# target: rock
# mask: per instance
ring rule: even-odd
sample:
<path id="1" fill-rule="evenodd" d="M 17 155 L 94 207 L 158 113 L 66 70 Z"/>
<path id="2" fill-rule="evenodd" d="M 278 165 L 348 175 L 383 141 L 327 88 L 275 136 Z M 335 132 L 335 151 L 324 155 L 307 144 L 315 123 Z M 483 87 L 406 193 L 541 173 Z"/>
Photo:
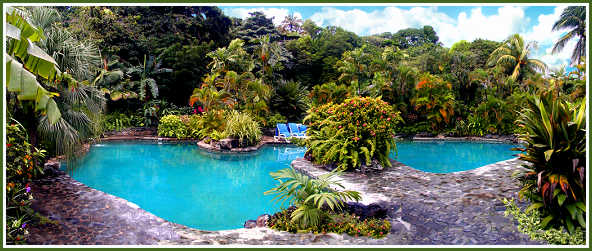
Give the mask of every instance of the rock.
<path id="1" fill-rule="evenodd" d="M 312 161 L 312 154 L 308 151 L 307 151 L 304 156 L 304 159 L 308 161 Z"/>
<path id="2" fill-rule="evenodd" d="M 421 132 L 415 135 L 418 137 L 432 137 L 435 136 L 431 133 L 425 132 Z"/>
<path id="3" fill-rule="evenodd" d="M 253 228 L 257 227 L 257 221 L 253 220 L 247 220 L 244 224 L 244 228 L 250 229 Z"/>
<path id="4" fill-rule="evenodd" d="M 240 139 L 233 139 L 232 138 L 231 143 L 232 148 L 237 148 L 242 147 L 245 145 L 240 143 L 243 143 L 238 140 Z"/>
<path id="5" fill-rule="evenodd" d="M 267 225 L 267 223 L 271 217 L 269 214 L 264 214 L 260 216 L 259 216 L 256 221 L 256 226 L 259 227 L 266 227 Z"/>
<path id="6" fill-rule="evenodd" d="M 385 218 L 387 214 L 388 210 L 388 208 L 387 208 L 382 205 L 375 203 L 373 203 L 367 206 L 367 213 L 366 217 L 375 218 Z"/>
<path id="7" fill-rule="evenodd" d="M 388 211 L 388 206 L 382 203 L 373 203 L 367 206 L 363 204 L 355 202 L 347 203 L 346 211 L 350 213 L 360 217 L 360 220 L 363 220 L 367 218 L 386 218 Z"/>
<path id="8" fill-rule="evenodd" d="M 230 150 L 232 147 L 232 141 L 234 140 L 226 138 L 228 139 L 222 139 L 219 141 L 220 149 L 225 150 Z"/>
<path id="9" fill-rule="evenodd" d="M 43 171 L 45 175 L 50 176 L 54 176 L 58 174 L 60 167 L 60 162 L 54 161 L 48 161 L 48 162 L 44 164 Z"/>

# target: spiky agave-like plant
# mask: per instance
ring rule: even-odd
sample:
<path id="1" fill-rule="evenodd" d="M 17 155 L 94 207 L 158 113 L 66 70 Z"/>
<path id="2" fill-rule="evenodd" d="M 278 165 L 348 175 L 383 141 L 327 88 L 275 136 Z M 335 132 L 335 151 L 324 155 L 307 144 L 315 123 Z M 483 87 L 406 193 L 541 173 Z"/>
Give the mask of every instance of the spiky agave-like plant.
<path id="1" fill-rule="evenodd" d="M 533 203 L 527 210 L 540 210 L 545 218 L 541 221 L 542 227 L 549 225 L 564 226 L 573 234 L 576 223 L 585 229 L 586 195 L 585 170 L 586 156 L 586 125 L 585 114 L 586 106 L 584 100 L 571 109 L 567 102 L 554 98 L 551 92 L 540 97 L 532 96 L 528 98 L 528 107 L 523 110 L 517 123 L 527 132 L 519 137 L 525 142 L 525 147 L 519 150 L 525 151 L 525 154 L 520 154 L 520 159 L 529 162 L 529 165 L 523 165 L 529 170 L 520 175 L 523 185 L 520 195 L 529 198 Z"/>

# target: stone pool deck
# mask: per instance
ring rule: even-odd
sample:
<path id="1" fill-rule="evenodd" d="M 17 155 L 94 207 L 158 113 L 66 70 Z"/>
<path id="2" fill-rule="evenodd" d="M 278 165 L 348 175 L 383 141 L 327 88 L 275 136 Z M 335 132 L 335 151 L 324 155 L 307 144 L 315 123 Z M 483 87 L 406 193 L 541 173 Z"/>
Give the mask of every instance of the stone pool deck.
<path id="1" fill-rule="evenodd" d="M 543 244 L 532 241 L 525 235 L 518 232 L 514 222 L 502 215 L 505 208 L 499 199 L 503 196 L 514 197 L 519 189 L 518 183 L 509 178 L 520 162 L 514 159 L 486 166 L 471 171 L 447 174 L 424 173 L 393 161 L 394 167 L 375 173 L 348 173 L 342 176 L 343 184 L 349 189 L 355 189 L 363 193 L 365 203 L 381 202 L 391 208 L 387 218 L 392 222 L 391 233 L 381 240 L 335 234 L 314 235 L 310 234 L 294 234 L 276 231 L 267 228 L 241 229 L 221 231 L 202 231 L 166 221 L 123 199 L 92 189 L 62 173 L 58 175 L 36 181 L 31 187 L 36 197 L 32 207 L 41 214 L 57 222 L 57 224 L 48 223 L 40 226 L 30 226 L 29 244 L 57 244 L 166 245 L 373 245 L 460 244 L 502 244 L 506 245 Z M 325 172 L 303 159 L 297 159 L 291 164 L 296 168 L 311 175 L 318 175 Z"/>
<path id="2" fill-rule="evenodd" d="M 467 171 L 443 174 L 423 172 L 409 167 L 399 162 L 392 161 L 393 167 L 384 170 L 364 174 L 360 173 L 344 173 L 341 177 L 344 188 L 361 192 L 363 204 L 378 203 L 389 206 L 388 220 L 392 223 L 391 233 L 379 241 L 373 240 L 366 243 L 394 244 L 399 245 L 413 244 L 502 245 L 544 244 L 536 241 L 531 241 L 528 236 L 519 232 L 514 222 L 504 216 L 505 207 L 501 201 L 502 198 L 517 198 L 517 194 L 520 189 L 519 183 L 511 178 L 511 174 L 521 166 L 522 162 L 515 158 Z M 293 161 L 292 166 L 296 169 L 311 176 L 317 176 L 328 172 L 301 158 Z"/>

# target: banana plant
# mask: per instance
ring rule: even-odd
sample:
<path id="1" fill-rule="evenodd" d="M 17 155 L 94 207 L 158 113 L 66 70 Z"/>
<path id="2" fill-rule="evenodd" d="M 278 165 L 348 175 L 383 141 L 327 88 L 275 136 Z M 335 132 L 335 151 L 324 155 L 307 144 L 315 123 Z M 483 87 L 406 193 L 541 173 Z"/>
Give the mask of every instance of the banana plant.
<path id="1" fill-rule="evenodd" d="M 53 97 L 58 96 L 58 93 L 51 92 L 44 88 L 42 84 L 38 82 L 38 78 L 49 83 L 56 83 L 62 81 L 65 76 L 61 73 L 55 60 L 34 43 L 44 39 L 43 30 L 28 23 L 16 10 L 11 13 L 6 15 L 6 34 L 8 43 L 5 55 L 7 59 L 6 66 L 6 70 L 7 76 L 6 81 L 7 91 L 17 93 L 17 100 L 34 102 L 35 110 L 47 115 L 49 122 L 52 124 L 56 123 L 61 117 L 61 113 Z"/>

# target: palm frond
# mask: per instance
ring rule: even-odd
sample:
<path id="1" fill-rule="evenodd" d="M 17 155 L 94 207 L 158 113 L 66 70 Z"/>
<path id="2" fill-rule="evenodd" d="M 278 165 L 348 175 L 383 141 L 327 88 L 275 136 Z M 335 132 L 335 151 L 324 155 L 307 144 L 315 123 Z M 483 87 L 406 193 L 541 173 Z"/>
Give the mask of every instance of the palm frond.
<path id="1" fill-rule="evenodd" d="M 572 30 L 565 34 L 561 37 L 559 39 L 554 45 L 552 49 L 552 54 L 556 54 L 563 50 L 563 49 L 569 40 L 571 40 L 575 35 L 575 30 Z"/>

